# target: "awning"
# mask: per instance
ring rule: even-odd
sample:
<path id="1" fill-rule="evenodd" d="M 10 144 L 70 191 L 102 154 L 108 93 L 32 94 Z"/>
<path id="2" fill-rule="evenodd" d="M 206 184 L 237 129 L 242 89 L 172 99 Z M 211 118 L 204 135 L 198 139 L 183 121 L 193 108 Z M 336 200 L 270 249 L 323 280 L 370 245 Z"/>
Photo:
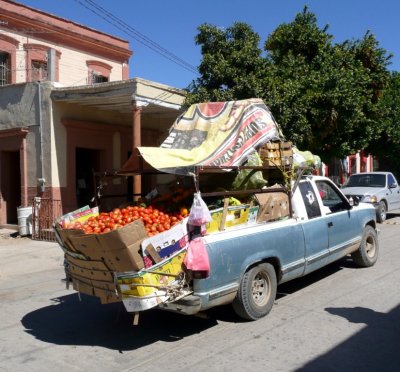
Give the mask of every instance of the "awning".
<path id="1" fill-rule="evenodd" d="M 258 147 L 272 140 L 281 138 L 279 129 L 269 109 L 262 100 L 253 98 L 245 100 L 222 102 L 211 102 L 195 104 L 175 120 L 169 134 L 160 147 L 139 147 L 123 167 L 119 173 L 123 174 L 136 173 L 142 164 L 147 164 L 162 172 L 183 175 L 188 175 L 197 166 L 229 167 L 242 165 L 253 152 L 257 151 Z"/>

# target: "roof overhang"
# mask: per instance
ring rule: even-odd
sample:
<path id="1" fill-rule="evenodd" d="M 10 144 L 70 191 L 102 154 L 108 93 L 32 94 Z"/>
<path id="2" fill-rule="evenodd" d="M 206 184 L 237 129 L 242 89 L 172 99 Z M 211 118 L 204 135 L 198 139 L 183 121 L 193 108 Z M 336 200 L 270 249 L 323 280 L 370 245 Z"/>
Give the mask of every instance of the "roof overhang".
<path id="1" fill-rule="evenodd" d="M 131 114 L 133 105 L 141 106 L 143 114 L 157 114 L 174 111 L 181 111 L 185 96 L 185 91 L 165 85 L 139 78 L 134 78 L 128 80 L 73 87 L 59 87 L 53 88 L 51 95 L 53 102 L 61 102 L 69 104 L 89 107 L 98 110 L 117 112 L 123 114 Z"/>

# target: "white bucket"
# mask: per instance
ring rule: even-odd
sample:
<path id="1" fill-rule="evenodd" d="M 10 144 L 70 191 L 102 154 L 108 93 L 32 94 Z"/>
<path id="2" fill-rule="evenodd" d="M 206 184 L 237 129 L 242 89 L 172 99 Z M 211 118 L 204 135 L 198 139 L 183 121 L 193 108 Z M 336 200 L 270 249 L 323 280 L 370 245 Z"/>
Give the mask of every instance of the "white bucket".
<path id="1" fill-rule="evenodd" d="M 19 231 L 19 235 L 24 236 L 29 235 L 31 234 L 32 216 L 32 208 L 31 206 L 29 207 L 18 207 L 17 210 L 17 214 Z"/>

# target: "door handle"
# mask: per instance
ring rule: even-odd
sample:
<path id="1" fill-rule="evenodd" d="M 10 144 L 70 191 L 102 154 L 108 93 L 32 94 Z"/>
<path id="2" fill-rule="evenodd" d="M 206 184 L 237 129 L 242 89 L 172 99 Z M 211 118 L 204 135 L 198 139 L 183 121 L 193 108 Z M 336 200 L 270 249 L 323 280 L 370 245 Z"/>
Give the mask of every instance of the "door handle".
<path id="1" fill-rule="evenodd" d="M 333 222 L 328 222 L 327 226 L 328 224 L 328 227 L 333 227 Z"/>

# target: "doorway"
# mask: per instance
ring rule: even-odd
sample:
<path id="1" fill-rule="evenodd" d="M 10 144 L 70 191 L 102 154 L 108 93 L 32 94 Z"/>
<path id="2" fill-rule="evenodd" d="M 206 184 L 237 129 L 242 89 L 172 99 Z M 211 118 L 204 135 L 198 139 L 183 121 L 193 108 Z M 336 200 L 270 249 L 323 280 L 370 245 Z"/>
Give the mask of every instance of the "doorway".
<path id="1" fill-rule="evenodd" d="M 6 212 L 5 211 L 6 224 L 18 224 L 17 213 L 17 208 L 21 206 L 21 191 L 20 156 L 19 151 L 0 151 L 0 164 L 1 176 L 0 193 L 2 197 Z"/>
<path id="2" fill-rule="evenodd" d="M 76 196 L 78 208 L 86 205 L 93 206 L 94 202 L 93 198 L 96 192 L 95 187 L 94 172 L 98 171 L 100 167 L 100 156 L 101 150 L 97 150 L 82 148 L 76 148 L 75 159 L 76 188 Z"/>

